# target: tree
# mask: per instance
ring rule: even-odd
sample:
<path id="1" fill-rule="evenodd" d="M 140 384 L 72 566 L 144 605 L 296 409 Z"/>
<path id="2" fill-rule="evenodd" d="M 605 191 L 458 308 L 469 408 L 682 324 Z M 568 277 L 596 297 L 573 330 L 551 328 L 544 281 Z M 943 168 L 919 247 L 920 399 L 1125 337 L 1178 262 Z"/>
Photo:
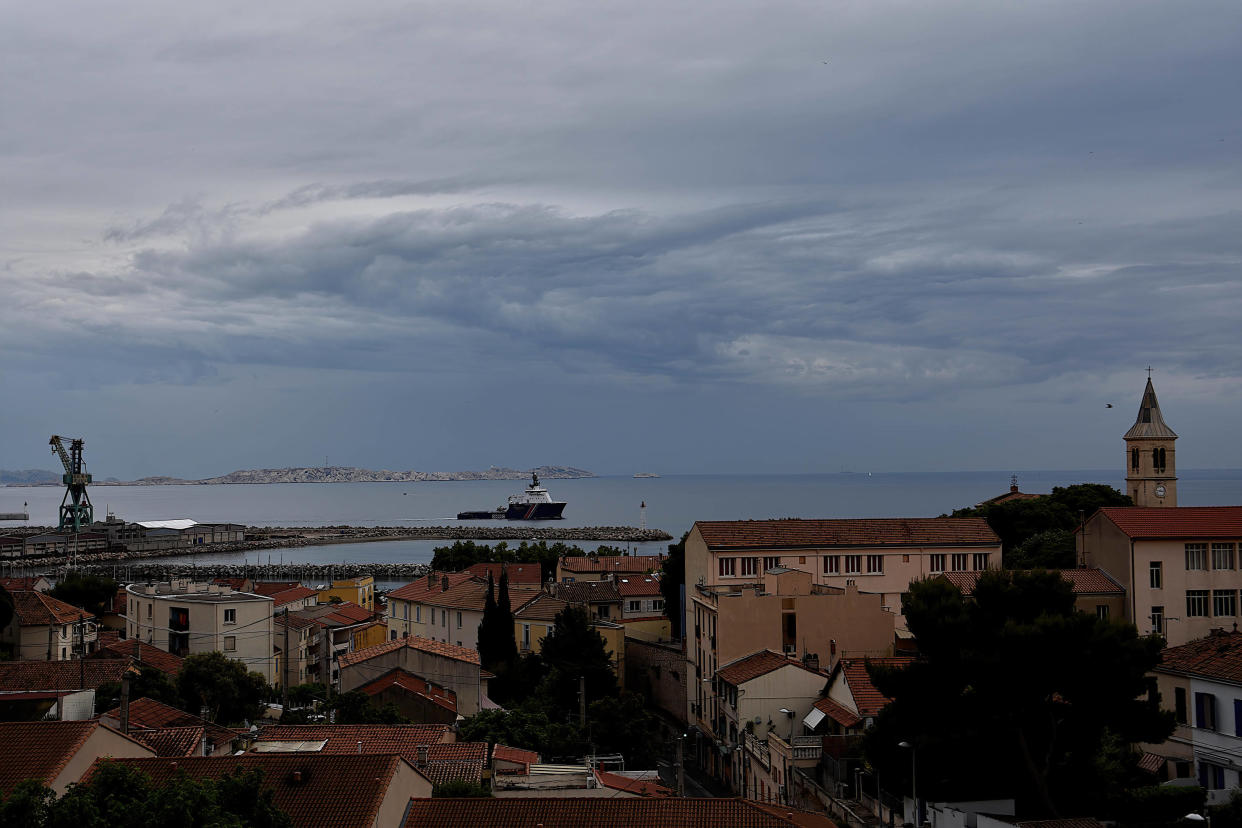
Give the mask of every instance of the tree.
<path id="1" fill-rule="evenodd" d="M 451 546 L 437 547 L 433 550 L 432 569 L 442 571 L 461 571 L 479 562 L 496 563 L 539 563 L 541 570 L 541 580 L 546 581 L 554 578 L 557 564 L 561 557 L 574 557 L 587 555 L 582 548 L 558 542 L 549 544 L 545 541 L 530 543 L 523 540 L 517 548 L 512 548 L 504 541 L 493 546 L 478 544 L 473 541 L 455 541 Z M 602 545 L 596 549 L 596 554 L 619 554 L 620 550 Z"/>
<path id="2" fill-rule="evenodd" d="M 166 672 L 144 664 L 138 674 L 131 677 L 130 697 L 131 701 L 141 698 L 150 698 L 175 707 L 181 705 L 181 697 L 175 682 Z M 96 692 L 96 712 L 101 713 L 116 707 L 119 703 L 121 694 L 121 682 L 108 682 L 99 686 Z"/>
<path id="3" fill-rule="evenodd" d="M 664 602 L 664 614 L 672 621 L 675 637 L 681 638 L 685 621 L 682 605 L 682 590 L 685 585 L 685 544 L 690 532 L 686 532 L 678 542 L 668 546 L 668 556 L 663 564 L 660 581 L 660 588 Z"/>
<path id="4" fill-rule="evenodd" d="M 1072 540 L 1072 533 L 1082 519 L 1088 517 L 1101 507 L 1133 505 L 1130 497 L 1105 484 L 1082 483 L 1064 487 L 1054 487 L 1049 495 L 1029 499 L 1009 501 L 953 510 L 951 517 L 983 517 L 1000 538 L 1005 552 L 1005 563 L 1010 568 L 1041 565 L 1037 561 L 1043 559 L 1069 566 L 1074 565 L 1072 546 L 1066 547 L 1065 538 Z M 1040 540 L 1037 548 L 1020 551 L 1035 536 L 1056 531 L 1068 533 L 1060 536 L 1047 535 Z"/>
<path id="5" fill-rule="evenodd" d="M 551 632 L 543 639 L 541 655 L 548 672 L 540 686 L 538 696 L 560 714 L 576 712 L 580 677 L 585 678 L 585 689 L 588 702 L 615 696 L 617 692 L 617 682 L 611 663 L 611 654 L 606 648 L 605 640 L 590 626 L 590 619 L 584 607 L 569 605 L 556 615 Z"/>
<path id="6" fill-rule="evenodd" d="M 1124 747 L 1137 742 L 1160 742 L 1173 731 L 1172 714 L 1159 711 L 1159 696 L 1146 673 L 1158 663 L 1162 641 L 1154 636 L 1140 638 L 1132 625 L 1112 622 L 1076 611 L 1070 586 L 1057 573 L 989 571 L 980 576 L 970 601 L 943 578 L 916 582 L 903 600 L 903 613 L 919 647 L 920 658 L 902 670 L 871 668 L 876 688 L 893 701 L 878 716 L 863 745 L 868 760 L 888 779 L 909 780 L 911 759 L 899 742 L 913 743 L 918 753 L 919 793 L 939 799 L 1015 796 L 1024 813 L 1088 812 L 1127 785 L 1134 756 Z"/>
<path id="7" fill-rule="evenodd" d="M 377 706 L 368 695 L 359 690 L 354 690 L 334 696 L 329 708 L 335 711 L 335 724 L 408 724 L 409 720 L 401 714 L 396 705 L 390 702 L 382 706 Z"/>
<path id="8" fill-rule="evenodd" d="M 0 629 L 6 628 L 11 622 L 15 611 L 13 598 L 8 592 L 3 585 L 0 585 Z"/>
<path id="9" fill-rule="evenodd" d="M 484 798 L 493 796 L 490 789 L 483 785 L 465 780 L 453 780 L 433 786 L 432 798 Z"/>
<path id="10" fill-rule="evenodd" d="M 94 615 L 98 616 L 110 611 L 118 590 L 117 582 L 107 577 L 74 572 L 70 574 L 53 588 L 49 594 L 58 599 L 81 608 Z"/>
<path id="11" fill-rule="evenodd" d="M 267 686 L 262 674 L 248 671 L 242 663 L 228 658 L 221 652 L 214 652 L 193 654 L 184 659 L 177 680 L 177 687 L 183 709 L 197 715 L 203 707 L 208 711 L 207 719 L 224 724 L 239 724 L 244 720 L 254 720 L 261 711 L 261 703 L 267 692 Z"/>
<path id="12" fill-rule="evenodd" d="M 498 601 L 495 596 L 495 585 L 490 574 L 482 621 L 479 628 L 477 646 L 482 667 L 497 675 L 491 682 L 489 694 L 496 702 L 505 703 L 512 697 L 519 658 L 514 633 L 514 623 L 508 588 L 508 572 L 502 569 L 500 581 L 500 595 Z"/>

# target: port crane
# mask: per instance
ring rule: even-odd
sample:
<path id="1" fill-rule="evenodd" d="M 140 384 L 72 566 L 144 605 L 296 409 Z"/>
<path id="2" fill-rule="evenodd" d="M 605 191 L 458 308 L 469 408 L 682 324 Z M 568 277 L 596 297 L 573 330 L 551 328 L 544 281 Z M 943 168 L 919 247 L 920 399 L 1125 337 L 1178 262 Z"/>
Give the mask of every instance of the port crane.
<path id="1" fill-rule="evenodd" d="M 65 470 L 62 480 L 66 487 L 66 492 L 59 510 L 59 521 L 58 530 L 63 532 L 71 529 L 75 534 L 94 522 L 92 506 L 86 488 L 92 479 L 89 473 L 84 472 L 82 456 L 84 441 L 78 438 L 70 438 L 70 448 L 66 451 L 61 436 L 53 435 L 49 442 L 54 453 L 58 454 Z"/>

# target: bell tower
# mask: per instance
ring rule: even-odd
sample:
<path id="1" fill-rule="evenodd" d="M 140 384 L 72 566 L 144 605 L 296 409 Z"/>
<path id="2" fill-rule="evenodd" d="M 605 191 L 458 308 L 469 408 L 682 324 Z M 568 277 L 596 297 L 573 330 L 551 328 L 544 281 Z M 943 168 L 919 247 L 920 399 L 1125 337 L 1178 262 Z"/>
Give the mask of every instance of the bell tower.
<path id="1" fill-rule="evenodd" d="M 1124 436 L 1126 448 L 1126 491 L 1137 507 L 1177 507 L 1174 441 L 1178 435 L 1164 423 L 1148 368 L 1148 378 L 1136 421 Z"/>

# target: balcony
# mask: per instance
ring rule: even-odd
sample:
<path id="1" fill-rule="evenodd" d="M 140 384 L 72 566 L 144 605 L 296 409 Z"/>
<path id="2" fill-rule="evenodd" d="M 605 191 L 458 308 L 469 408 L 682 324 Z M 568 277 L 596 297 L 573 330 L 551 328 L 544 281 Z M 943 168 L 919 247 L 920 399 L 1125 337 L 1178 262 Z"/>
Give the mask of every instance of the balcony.
<path id="1" fill-rule="evenodd" d="M 770 769 L 771 765 L 771 761 L 769 749 L 766 742 L 758 739 L 753 733 L 747 732 L 744 735 L 744 743 L 746 751 L 755 757 L 756 761 L 766 769 Z"/>
<path id="2" fill-rule="evenodd" d="M 792 749 L 794 761 L 807 760 L 818 762 L 822 753 L 822 736 L 795 736 L 793 740 Z"/>

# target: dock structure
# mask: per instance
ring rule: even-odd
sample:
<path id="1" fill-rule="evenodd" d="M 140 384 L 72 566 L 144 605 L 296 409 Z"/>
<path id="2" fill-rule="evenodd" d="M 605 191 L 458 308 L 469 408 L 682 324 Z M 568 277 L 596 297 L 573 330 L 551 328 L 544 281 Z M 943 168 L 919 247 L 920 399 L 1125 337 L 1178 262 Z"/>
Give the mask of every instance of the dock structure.
<path id="1" fill-rule="evenodd" d="M 6 513 L 0 512 L 0 521 L 29 521 L 29 512 L 10 512 Z"/>

